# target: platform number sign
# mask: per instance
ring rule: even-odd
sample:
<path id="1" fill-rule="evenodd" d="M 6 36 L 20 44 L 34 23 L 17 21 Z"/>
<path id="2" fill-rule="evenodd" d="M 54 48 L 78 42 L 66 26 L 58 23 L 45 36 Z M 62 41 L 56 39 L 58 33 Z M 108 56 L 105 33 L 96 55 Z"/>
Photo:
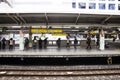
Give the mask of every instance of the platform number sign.
<path id="1" fill-rule="evenodd" d="M 109 65 L 112 64 L 112 58 L 110 57 L 108 57 L 107 62 Z"/>

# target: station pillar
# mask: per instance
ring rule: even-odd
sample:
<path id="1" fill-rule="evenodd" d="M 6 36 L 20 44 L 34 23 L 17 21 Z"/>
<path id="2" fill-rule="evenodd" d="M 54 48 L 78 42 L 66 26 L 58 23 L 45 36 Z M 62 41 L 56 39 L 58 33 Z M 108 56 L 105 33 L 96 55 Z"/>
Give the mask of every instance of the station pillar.
<path id="1" fill-rule="evenodd" d="M 32 37 L 31 26 L 29 29 L 29 48 L 32 48 Z"/>
<path id="2" fill-rule="evenodd" d="M 19 32 L 20 36 L 19 45 L 19 50 L 24 50 L 24 31 L 22 27 L 21 30 Z"/>
<path id="3" fill-rule="evenodd" d="M 105 48 L 105 41 L 104 30 L 102 29 L 99 30 L 100 42 L 99 49 L 102 50 L 106 49 Z"/>

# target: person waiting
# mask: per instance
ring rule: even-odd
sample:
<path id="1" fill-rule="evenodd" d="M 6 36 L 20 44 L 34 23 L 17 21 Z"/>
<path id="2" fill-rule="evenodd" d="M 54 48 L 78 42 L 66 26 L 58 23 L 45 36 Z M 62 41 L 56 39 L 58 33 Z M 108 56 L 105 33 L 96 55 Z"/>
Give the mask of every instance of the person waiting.
<path id="1" fill-rule="evenodd" d="M 74 48 L 77 49 L 77 47 L 76 47 L 78 43 L 78 41 L 76 37 L 75 36 L 74 43 Z"/>
<path id="2" fill-rule="evenodd" d="M 61 46 L 61 38 L 58 38 L 57 42 L 56 42 L 59 49 Z"/>
<path id="3" fill-rule="evenodd" d="M 39 49 L 42 49 L 42 42 L 43 42 L 41 38 L 40 37 L 38 42 L 39 46 Z"/>
<path id="4" fill-rule="evenodd" d="M 13 50 L 14 42 L 13 38 L 10 38 L 9 43 L 9 50 Z"/>
<path id="5" fill-rule="evenodd" d="M 88 36 L 86 41 L 87 45 L 87 48 L 85 49 L 91 49 L 91 38 L 92 37 Z"/>
<path id="6" fill-rule="evenodd" d="M 36 35 L 33 40 L 33 49 L 36 49 L 37 47 L 37 42 Z"/>
<path id="7" fill-rule="evenodd" d="M 2 47 L 2 43 L 0 39 L 0 51 Z"/>
<path id="8" fill-rule="evenodd" d="M 27 50 L 29 47 L 29 39 L 27 38 L 25 38 L 25 49 Z"/>
<path id="9" fill-rule="evenodd" d="M 47 39 L 49 38 L 45 38 L 44 41 L 44 48 L 47 48 Z"/>
<path id="10" fill-rule="evenodd" d="M 6 39 L 4 37 L 1 42 L 2 42 L 2 49 L 5 50 L 6 46 Z"/>
<path id="11" fill-rule="evenodd" d="M 115 42 L 117 38 L 116 36 L 113 36 L 113 42 Z"/>
<path id="12" fill-rule="evenodd" d="M 70 41 L 68 37 L 67 39 L 66 48 L 70 48 Z"/>

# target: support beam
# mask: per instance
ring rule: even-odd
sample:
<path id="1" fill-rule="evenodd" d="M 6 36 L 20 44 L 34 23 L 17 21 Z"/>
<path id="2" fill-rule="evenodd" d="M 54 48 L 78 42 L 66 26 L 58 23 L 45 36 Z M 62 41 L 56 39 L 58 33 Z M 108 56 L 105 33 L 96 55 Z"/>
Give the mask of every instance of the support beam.
<path id="1" fill-rule="evenodd" d="M 7 12 L 7 16 L 17 23 L 19 26 L 19 22 L 12 16 L 8 13 Z"/>
<path id="2" fill-rule="evenodd" d="M 37 17 L 42 17 L 46 15 L 43 13 L 21 13 L 20 16 L 23 17 L 32 17 L 30 16 Z"/>
<path id="3" fill-rule="evenodd" d="M 75 24 L 77 24 L 80 16 L 80 15 L 79 13 L 76 19 Z"/>
<path id="4" fill-rule="evenodd" d="M 23 17 L 20 16 L 18 12 L 17 15 L 16 13 L 17 17 L 19 17 L 21 21 L 25 24 L 26 24 L 26 22 Z"/>
<path id="5" fill-rule="evenodd" d="M 9 5 L 12 9 L 12 6 L 8 0 L 0 0 L 0 2 L 5 2 L 7 5 L 8 3 L 8 7 Z"/>
<path id="6" fill-rule="evenodd" d="M 105 24 L 105 22 L 106 22 L 113 16 L 111 15 L 107 17 L 101 22 L 101 24 Z"/>
<path id="7" fill-rule="evenodd" d="M 49 22 L 48 17 L 46 12 L 45 14 L 46 24 L 47 26 Z"/>
<path id="8" fill-rule="evenodd" d="M 19 23 L 20 24 L 22 24 L 22 22 L 15 14 L 14 17 Z"/>
<path id="9" fill-rule="evenodd" d="M 16 12 L 13 16 L 19 23 L 19 25 L 25 25 L 26 24 L 25 20 L 20 17 L 18 13 L 17 15 Z"/>

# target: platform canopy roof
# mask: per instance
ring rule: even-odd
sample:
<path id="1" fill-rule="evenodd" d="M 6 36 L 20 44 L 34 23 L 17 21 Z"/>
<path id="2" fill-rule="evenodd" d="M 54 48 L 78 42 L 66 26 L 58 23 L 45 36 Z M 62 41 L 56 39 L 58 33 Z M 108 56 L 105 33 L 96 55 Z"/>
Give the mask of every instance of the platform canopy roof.
<path id="1" fill-rule="evenodd" d="M 92 25 L 111 25 L 120 26 L 120 10 L 117 8 L 114 9 L 116 10 L 99 10 L 99 8 L 97 8 L 93 10 L 89 9 L 89 6 L 86 5 L 86 9 L 80 9 L 78 4 L 82 3 L 81 2 L 81 0 L 0 0 L 0 26 L 19 25 L 55 25 L 80 25 L 85 24 Z M 88 4 L 94 2 L 93 0 L 87 1 L 89 0 L 87 0 L 82 1 L 86 4 Z M 113 1 L 114 4 L 118 5 L 119 8 L 120 1 Z M 96 0 L 96 5 L 102 2 L 103 1 Z M 104 2 L 107 4 L 111 3 L 111 1 Z M 75 3 L 75 7 L 74 5 Z"/>
<path id="2" fill-rule="evenodd" d="M 57 25 L 55 24 L 60 25 L 73 25 L 88 24 L 92 24 L 107 25 L 120 25 L 120 16 L 114 15 L 101 15 L 85 14 L 80 14 L 64 13 L 9 13 L 11 14 L 7 13 L 0 13 L 0 25 L 36 25 L 34 24 L 39 25 Z"/>

